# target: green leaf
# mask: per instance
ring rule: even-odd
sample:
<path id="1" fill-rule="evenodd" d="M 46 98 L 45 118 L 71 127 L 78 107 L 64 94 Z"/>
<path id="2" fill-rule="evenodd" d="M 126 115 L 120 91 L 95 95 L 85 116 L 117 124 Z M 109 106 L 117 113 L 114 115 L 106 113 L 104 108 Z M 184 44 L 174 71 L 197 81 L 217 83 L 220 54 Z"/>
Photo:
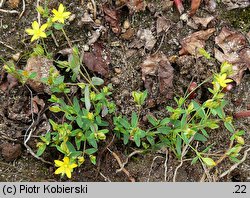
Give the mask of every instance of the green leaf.
<path id="1" fill-rule="evenodd" d="M 61 30 L 64 26 L 64 24 L 58 23 L 54 23 L 53 26 L 56 30 Z"/>
<path id="2" fill-rule="evenodd" d="M 85 102 L 85 106 L 87 110 L 88 111 L 89 111 L 91 107 L 90 98 L 89 87 L 88 84 L 85 88 L 84 96 Z"/>
<path id="3" fill-rule="evenodd" d="M 74 146 L 71 142 L 67 141 L 66 144 L 68 148 L 70 153 L 77 151 L 76 150 Z"/>
<path id="4" fill-rule="evenodd" d="M 30 79 L 34 79 L 37 75 L 37 73 L 36 72 L 32 72 L 29 76 Z"/>
<path id="5" fill-rule="evenodd" d="M 202 142 L 206 142 L 207 140 L 207 138 L 203 135 L 199 133 L 196 133 L 194 136 L 194 140 L 201 141 Z"/>
<path id="6" fill-rule="evenodd" d="M 200 158 L 197 156 L 194 158 L 193 159 L 191 162 L 191 165 L 195 164 L 198 160 Z"/>
<path id="7" fill-rule="evenodd" d="M 164 118 L 164 119 L 160 121 L 160 125 L 165 125 L 169 123 L 170 122 L 170 118 Z"/>
<path id="8" fill-rule="evenodd" d="M 206 130 L 204 129 L 200 129 L 203 135 L 208 138 L 209 136 Z"/>
<path id="9" fill-rule="evenodd" d="M 100 78 L 96 77 L 92 77 L 92 84 L 98 86 L 103 84 L 104 82 L 104 80 Z"/>
<path id="10" fill-rule="evenodd" d="M 232 133 L 236 132 L 235 131 L 233 126 L 231 122 L 224 122 L 224 125 L 227 129 L 229 131 Z"/>
<path id="11" fill-rule="evenodd" d="M 136 144 L 137 147 L 140 147 L 140 142 L 141 144 L 140 138 L 141 140 L 141 135 L 139 131 L 137 132 L 136 132 L 134 136 L 134 140 Z"/>
<path id="12" fill-rule="evenodd" d="M 202 158 L 202 160 L 207 166 L 212 167 L 216 165 L 216 164 L 212 158 Z"/>
<path id="13" fill-rule="evenodd" d="M 146 100 L 148 93 L 146 89 L 142 94 L 140 98 L 140 104 L 143 105 L 145 101 L 145 98 Z"/>
<path id="14" fill-rule="evenodd" d="M 127 129 L 131 128 L 130 127 L 130 125 L 128 121 L 126 120 L 128 119 L 120 118 L 119 121 L 123 127 L 125 127 Z"/>
<path id="15" fill-rule="evenodd" d="M 136 113 L 134 112 L 132 112 L 131 125 L 132 127 L 136 127 L 138 123 L 138 117 Z"/>
<path id="16" fill-rule="evenodd" d="M 209 53 L 203 48 L 199 48 L 199 53 L 207 59 L 210 59 L 211 58 Z"/>
<path id="17" fill-rule="evenodd" d="M 171 132 L 171 128 L 167 126 L 164 126 L 160 127 L 156 130 L 162 134 L 166 135 L 170 133 Z"/>
<path id="18" fill-rule="evenodd" d="M 75 96 L 73 99 L 73 107 L 74 109 L 78 114 L 81 110 L 80 105 L 78 100 Z"/>
<path id="19" fill-rule="evenodd" d="M 178 136 L 177 135 L 176 144 L 176 149 L 178 158 L 182 157 L 181 156 L 182 143 L 182 139 Z"/>
<path id="20" fill-rule="evenodd" d="M 91 163 L 95 165 L 96 163 L 96 156 L 91 155 L 89 156 L 90 158 Z"/>
<path id="21" fill-rule="evenodd" d="M 40 146 L 39 147 L 36 154 L 38 157 L 42 155 L 44 152 L 46 148 L 46 144 L 45 143 Z"/>
<path id="22" fill-rule="evenodd" d="M 97 149 L 95 148 L 89 148 L 91 149 L 87 149 L 86 148 L 85 153 L 89 155 L 96 153 L 94 152 L 97 152 Z"/>
<path id="23" fill-rule="evenodd" d="M 154 127 L 158 125 L 159 123 L 159 121 L 154 117 L 150 115 L 147 115 L 147 118 L 148 120 Z"/>
<path id="24" fill-rule="evenodd" d="M 151 145 L 154 145 L 155 143 L 155 141 L 153 137 L 151 136 L 147 136 L 146 138 Z"/>
<path id="25" fill-rule="evenodd" d="M 49 110 L 52 112 L 57 113 L 61 111 L 62 111 L 60 107 L 58 106 L 52 106 L 48 108 L 50 109 Z"/>

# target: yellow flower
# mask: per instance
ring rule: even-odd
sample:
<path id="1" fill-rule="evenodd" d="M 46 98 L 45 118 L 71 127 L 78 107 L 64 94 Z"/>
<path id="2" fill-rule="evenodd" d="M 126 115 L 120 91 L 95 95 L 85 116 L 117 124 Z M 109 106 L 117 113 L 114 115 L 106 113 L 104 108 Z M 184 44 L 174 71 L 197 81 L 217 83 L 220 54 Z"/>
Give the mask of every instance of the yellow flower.
<path id="1" fill-rule="evenodd" d="M 52 11 L 54 15 L 54 17 L 52 19 L 53 22 L 56 22 L 57 21 L 63 24 L 64 24 L 64 20 L 69 18 L 69 17 L 71 13 L 69 12 L 65 12 L 65 8 L 62 3 L 61 5 L 60 3 L 58 10 L 53 9 Z"/>
<path id="2" fill-rule="evenodd" d="M 234 80 L 228 79 L 226 79 L 227 77 L 226 73 L 221 74 L 215 75 L 215 78 L 213 84 L 219 83 L 220 86 L 224 88 L 225 87 L 227 86 L 227 83 L 229 83 L 233 81 Z"/>
<path id="3" fill-rule="evenodd" d="M 63 160 L 63 161 L 58 160 L 54 160 L 55 164 L 56 167 L 60 167 L 55 171 L 55 174 L 63 174 L 61 175 L 67 174 L 65 175 L 69 178 L 71 178 L 71 173 L 73 170 L 73 168 L 77 167 L 77 164 L 73 163 L 74 164 L 70 164 L 70 159 L 68 157 L 64 157 Z"/>
<path id="4" fill-rule="evenodd" d="M 94 114 L 90 112 L 87 114 L 87 118 L 92 121 L 94 118 Z"/>
<path id="5" fill-rule="evenodd" d="M 24 30 L 26 31 L 28 35 L 33 35 L 32 39 L 31 37 L 31 42 L 40 38 L 45 38 L 47 37 L 45 32 L 44 32 L 47 27 L 47 24 L 43 24 L 40 28 L 38 22 L 36 21 L 35 20 L 32 24 L 32 28 L 34 29 L 28 29 Z"/>

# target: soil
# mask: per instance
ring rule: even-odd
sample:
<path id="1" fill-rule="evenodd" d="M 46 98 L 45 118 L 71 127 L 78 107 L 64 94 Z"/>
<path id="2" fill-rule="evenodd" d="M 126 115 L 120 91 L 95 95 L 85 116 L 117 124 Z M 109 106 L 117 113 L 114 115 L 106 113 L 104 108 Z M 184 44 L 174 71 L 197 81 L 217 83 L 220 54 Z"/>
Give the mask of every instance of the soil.
<path id="1" fill-rule="evenodd" d="M 161 6 L 161 0 L 151 1 L 151 8 L 138 12 L 132 12 L 125 6 L 119 9 L 121 20 L 121 28 L 124 21 L 128 20 L 135 33 L 140 29 L 150 28 L 158 41 L 151 51 L 143 48 L 137 49 L 129 47 L 136 37 L 136 33 L 126 37 L 115 34 L 104 20 L 103 13 L 100 8 L 106 1 L 96 0 L 97 8 L 97 17 L 108 30 L 98 39 L 110 53 L 111 61 L 109 65 L 109 74 L 105 79 L 105 83 L 112 82 L 114 87 L 113 98 L 118 108 L 119 113 L 129 116 L 135 108 L 130 92 L 137 90 L 145 90 L 140 65 L 147 56 L 158 51 L 164 53 L 168 58 L 179 57 L 180 43 L 183 38 L 196 31 L 181 20 L 178 11 L 172 6 L 164 10 Z M 25 86 L 18 85 L 7 91 L 0 91 L 0 181 L 69 181 L 54 174 L 54 167 L 38 160 L 28 153 L 23 143 L 25 132 L 32 122 L 31 111 L 31 95 L 29 89 Z M 14 54 L 21 53 L 21 57 L 16 65 L 23 69 L 33 46 L 30 42 L 30 37 L 23 31 L 30 26 L 32 21 L 37 20 L 36 1 L 26 0 L 26 8 L 23 16 L 19 19 L 17 14 L 6 13 L 0 12 L 0 57 L 5 60 L 11 59 Z M 174 171 L 180 163 L 172 153 L 164 151 L 152 151 L 144 153 L 139 153 L 130 158 L 125 168 L 136 181 L 147 182 L 173 181 Z M 116 171 L 120 168 L 115 158 L 104 148 L 112 140 L 112 134 L 101 147 L 99 151 L 104 151 L 97 156 L 98 165 L 94 166 L 88 161 L 74 172 L 70 181 L 117 181 L 121 182 L 130 181 L 129 177 L 121 171 Z M 213 55 L 214 43 L 214 38 L 224 26 L 240 32 L 246 35 L 250 29 L 250 8 L 240 8 L 228 11 L 224 5 L 219 3 L 214 13 L 207 11 L 203 2 L 195 15 L 201 17 L 213 15 L 216 19 L 207 26 L 216 28 L 216 33 L 206 42 L 206 50 Z M 200 83 L 214 72 L 220 70 L 218 61 L 211 62 L 204 58 L 192 59 L 179 60 L 172 64 L 174 71 L 173 89 L 174 95 L 183 95 L 188 85 L 192 79 L 198 83 Z M 87 0 L 81 6 L 81 1 L 60 0 L 69 11 L 75 14 L 75 19 L 69 22 L 65 29 L 71 41 L 81 49 L 85 46 L 89 39 L 91 28 L 80 23 L 81 19 L 88 8 Z M 225 97 L 229 102 L 225 110 L 228 115 L 249 109 L 250 101 L 250 72 L 246 71 L 239 85 L 235 86 Z M 224 161 L 210 172 L 216 181 L 250 181 L 250 154 L 248 154 L 246 160 L 225 177 L 220 179 L 216 177 L 230 168 L 234 164 L 228 160 Z M 204 169 L 200 164 L 190 165 L 191 161 L 187 159 L 177 171 L 176 181 L 200 181 L 204 173 Z M 210 137 L 206 145 L 200 145 L 200 149 L 214 142 L 211 152 L 225 152 L 229 145 L 229 131 L 218 129 L 210 133 Z M 166 114 L 165 105 L 175 105 L 173 98 L 162 101 L 144 109 L 142 115 L 150 112 L 155 116 L 161 118 Z M 114 152 L 124 161 L 129 154 L 138 149 L 135 145 L 124 146 L 120 141 L 115 139 L 113 143 L 109 148 Z M 156 12 L 171 21 L 171 27 L 167 32 L 163 41 L 161 35 L 156 36 Z M 250 117 L 246 118 L 234 119 L 234 124 L 236 128 L 245 130 L 245 148 L 250 146 Z M 51 38 L 47 41 L 48 48 L 56 57 L 57 51 L 67 48 L 67 43 L 61 33 L 55 32 L 55 37 L 58 43 L 58 48 Z M 46 119 L 42 119 L 28 144 L 34 149 L 38 138 L 46 127 Z M 51 150 L 42 157 L 51 162 L 57 151 Z M 34 96 L 37 95 L 45 101 L 50 97 L 46 94 L 32 92 Z M 58 7 L 58 1 L 50 0 L 49 9 Z M 190 1 L 184 1 L 185 12 L 190 8 Z M 7 2 L 2 9 L 8 10 L 13 9 Z M 22 1 L 15 9 L 20 13 L 22 9 Z M 3 74 L 3 61 L 0 60 L 0 69 Z M 114 1 L 108 1 L 109 5 L 115 6 Z M 202 92 L 196 97 L 200 98 L 204 97 Z M 46 111 L 46 117 L 51 116 Z M 100 75 L 96 73 L 92 75 Z"/>

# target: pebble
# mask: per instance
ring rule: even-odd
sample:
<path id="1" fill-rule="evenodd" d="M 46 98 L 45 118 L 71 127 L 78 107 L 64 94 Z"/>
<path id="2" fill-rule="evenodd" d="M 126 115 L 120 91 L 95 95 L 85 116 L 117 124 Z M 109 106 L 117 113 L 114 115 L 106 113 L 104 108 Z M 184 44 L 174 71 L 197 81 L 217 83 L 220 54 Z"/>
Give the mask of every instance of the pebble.
<path id="1" fill-rule="evenodd" d="M 115 73 L 120 74 L 122 72 L 121 68 L 115 67 L 117 68 L 114 68 Z"/>
<path id="2" fill-rule="evenodd" d="M 76 17 L 76 14 L 72 14 L 72 16 L 71 14 L 68 20 L 70 22 L 74 21 Z"/>
<path id="3" fill-rule="evenodd" d="M 116 77 L 115 77 L 111 78 L 111 80 L 112 84 L 116 85 L 120 84 L 120 79 Z"/>
<path id="4" fill-rule="evenodd" d="M 130 25 L 130 22 L 127 20 L 125 20 L 123 24 L 123 28 L 125 29 L 129 29 Z"/>
<path id="5" fill-rule="evenodd" d="M 15 54 L 12 56 L 12 58 L 14 61 L 18 61 L 20 58 L 21 53 L 19 52 Z"/>

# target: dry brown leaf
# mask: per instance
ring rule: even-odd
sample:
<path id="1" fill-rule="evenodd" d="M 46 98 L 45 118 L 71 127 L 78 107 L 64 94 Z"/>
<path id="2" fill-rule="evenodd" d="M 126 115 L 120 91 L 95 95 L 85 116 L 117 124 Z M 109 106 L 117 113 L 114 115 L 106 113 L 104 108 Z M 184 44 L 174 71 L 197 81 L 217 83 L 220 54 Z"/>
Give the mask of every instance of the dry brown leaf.
<path id="1" fill-rule="evenodd" d="M 181 42 L 182 48 L 179 52 L 180 55 L 189 54 L 193 55 L 197 57 L 203 56 L 202 55 L 198 53 L 198 50 L 205 47 L 205 41 L 209 39 L 210 36 L 215 32 L 215 28 L 209 28 L 211 29 L 203 30 L 199 31 L 192 34 L 184 38 Z"/>
<path id="2" fill-rule="evenodd" d="M 107 3 L 103 5 L 103 9 L 105 16 L 104 15 L 105 21 L 107 21 L 109 23 L 112 29 L 112 30 L 115 34 L 119 34 L 121 32 L 120 21 L 120 16 L 117 10 L 115 9 L 110 8 Z"/>
<path id="3" fill-rule="evenodd" d="M 150 79 L 150 76 L 157 76 L 159 85 L 158 86 L 160 95 L 165 97 L 163 98 L 172 98 L 173 92 L 173 83 L 172 85 L 173 77 L 173 69 L 167 58 L 164 54 L 160 53 L 157 54 L 148 56 L 143 62 L 141 65 L 142 76 L 142 80 L 144 81 L 145 88 L 150 92 L 148 93 L 152 93 L 152 84 L 154 83 L 152 79 Z"/>
<path id="4" fill-rule="evenodd" d="M 6 79 L 4 76 L 6 75 L 2 74 L 1 76 L 0 89 L 5 92 L 6 91 L 8 92 L 9 90 L 18 85 L 18 80 L 11 75 L 12 74 L 7 74 L 7 75 Z"/>
<path id="5" fill-rule="evenodd" d="M 250 69 L 250 48 L 248 43 L 247 40 L 244 35 L 238 32 L 229 30 L 228 28 L 224 27 L 221 31 L 219 35 L 215 38 L 215 43 L 219 46 L 221 50 L 215 48 L 215 57 L 218 61 L 223 62 L 227 61 L 233 65 L 234 74 L 230 76 L 237 84 L 240 84 L 240 82 L 242 78 L 244 72 L 247 68 Z"/>
<path id="6" fill-rule="evenodd" d="M 137 37 L 144 42 L 145 48 L 149 50 L 151 50 L 153 48 L 157 41 L 153 35 L 154 34 L 150 31 L 152 30 L 146 29 L 140 29 L 137 33 Z"/>
<path id="7" fill-rule="evenodd" d="M 137 12 L 145 10 L 146 4 L 144 0 L 117 0 L 116 3 L 118 6 L 125 5 L 129 8 L 131 14 L 132 13 Z"/>
<path id="8" fill-rule="evenodd" d="M 194 16 L 192 18 L 196 24 L 200 24 L 204 27 L 206 28 L 209 23 L 214 19 L 215 19 L 214 16 L 211 16 L 203 18 L 198 17 Z"/>
<path id="9" fill-rule="evenodd" d="M 250 6 L 250 1 L 248 0 L 222 0 L 222 1 L 226 6 L 228 10 L 230 10 L 238 8 L 244 8 Z"/>
<path id="10" fill-rule="evenodd" d="M 96 72 L 100 74 L 105 77 L 107 77 L 109 73 L 109 66 L 108 66 L 110 63 L 110 56 L 109 52 L 105 49 L 102 43 L 97 42 L 93 44 L 93 48 L 92 52 L 85 52 L 84 55 L 84 62 L 88 69 L 94 72 Z"/>
<path id="11" fill-rule="evenodd" d="M 156 21 L 157 25 L 156 26 L 157 34 L 159 34 L 163 32 L 167 32 L 169 29 L 171 25 L 171 21 L 165 18 L 166 17 L 158 16 L 157 19 L 157 23 Z"/>

